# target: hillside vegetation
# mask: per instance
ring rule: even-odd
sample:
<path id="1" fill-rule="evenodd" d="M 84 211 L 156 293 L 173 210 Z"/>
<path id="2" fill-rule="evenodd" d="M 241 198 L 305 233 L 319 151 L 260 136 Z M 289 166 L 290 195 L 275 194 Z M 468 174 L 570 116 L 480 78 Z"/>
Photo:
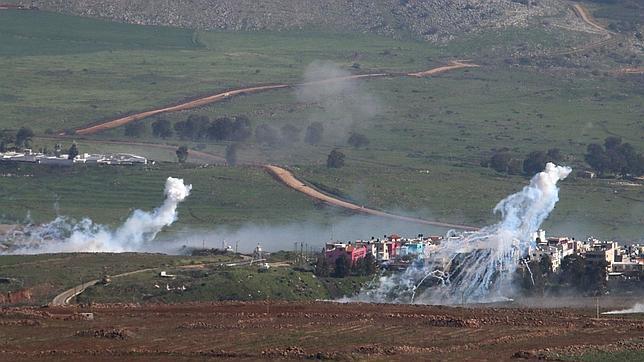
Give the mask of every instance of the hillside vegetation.
<path id="1" fill-rule="evenodd" d="M 107 18 L 123 22 L 147 25 L 162 25 L 213 30 L 259 30 L 330 29 L 351 32 L 367 32 L 396 37 L 410 36 L 426 39 L 444 39 L 459 34 L 490 28 L 524 25 L 528 14 L 527 2 L 507 0 L 429 0 L 425 1 L 409 0 L 357 0 L 353 1 L 337 0 L 328 1 L 308 0 L 274 0 L 258 2 L 254 0 L 198 0 L 189 2 L 174 0 L 161 2 L 153 0 L 121 0 L 115 1 L 93 0 L 41 0 L 36 2 L 41 9 L 50 10 L 85 16 Z M 557 13 L 566 5 L 560 0 L 540 0 L 532 5 L 530 15 L 535 16 Z"/>
<path id="2" fill-rule="evenodd" d="M 233 140 L 204 137 L 189 137 L 176 132 L 165 139 L 153 135 L 151 124 L 163 117 L 173 128 L 192 118 L 213 120 L 246 116 L 254 133 L 236 145 L 239 164 L 274 163 L 291 166 L 297 175 L 324 190 L 368 206 L 450 222 L 484 225 L 497 219 L 489 211 L 502 198 L 526 184 L 527 176 L 508 176 L 483 167 L 492 154 L 503 149 L 522 160 L 529 152 L 558 148 L 564 156 L 563 162 L 578 170 L 588 168 L 583 158 L 589 143 L 600 143 L 608 136 L 619 136 L 641 153 L 644 149 L 642 110 L 642 76 L 614 74 L 613 69 L 638 66 L 638 58 L 628 54 L 630 39 L 621 46 L 615 40 L 602 47 L 593 45 L 605 35 L 584 31 L 570 9 L 552 18 L 572 25 L 568 29 L 543 25 L 549 18 L 532 17 L 525 28 L 491 28 L 465 34 L 444 44 L 405 40 L 371 34 L 338 32 L 321 29 L 277 31 L 194 31 L 177 28 L 111 23 L 105 20 L 34 11 L 0 11 L 0 113 L 0 128 L 17 129 L 25 124 L 35 130 L 34 149 L 77 140 L 81 152 L 129 151 L 163 161 L 175 161 L 174 149 L 181 144 L 223 157 Z M 58 213 L 75 217 L 89 216 L 101 223 L 116 225 L 134 208 L 151 209 L 162 201 L 162 182 L 168 175 L 183 177 L 194 184 L 194 194 L 180 208 L 179 228 L 191 225 L 209 227 L 250 222 L 281 223 L 326 219 L 328 212 L 300 194 L 274 182 L 261 169 L 250 167 L 184 167 L 166 164 L 145 169 L 86 169 L 37 171 L 6 169 L 0 179 L 4 222 L 22 222 L 29 216 L 37 222 L 47 222 Z M 619 180 L 570 180 L 562 183 L 561 201 L 548 226 L 550 234 L 569 233 L 579 238 L 590 236 L 625 239 L 641 238 L 644 193 L 641 183 Z M 209 106 L 140 121 L 142 132 L 133 137 L 122 127 L 82 139 L 77 135 L 61 139 L 56 132 L 81 126 L 243 86 L 271 83 L 296 84 L 307 78 L 311 67 L 322 65 L 335 74 L 420 71 L 442 65 L 453 59 L 470 59 L 481 67 L 457 70 L 429 78 L 393 77 L 357 82 L 324 97 L 305 98 L 298 87 L 237 97 Z M 325 157 L 336 147 L 346 154 L 345 168 L 328 170 Z M 304 142 L 305 130 L 315 121 L 325 124 L 321 142 Z M 351 133 L 359 133 L 370 142 L 358 146 L 347 143 Z M 111 141 L 138 143 L 124 146 Z M 128 2 L 109 2 L 118 7 Z M 288 134 L 290 138 L 266 136 Z"/>

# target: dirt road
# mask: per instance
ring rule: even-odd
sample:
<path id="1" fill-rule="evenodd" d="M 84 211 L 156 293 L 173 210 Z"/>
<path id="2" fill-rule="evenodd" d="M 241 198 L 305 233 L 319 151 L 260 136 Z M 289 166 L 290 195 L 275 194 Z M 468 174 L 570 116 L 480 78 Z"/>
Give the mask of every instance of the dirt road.
<path id="1" fill-rule="evenodd" d="M 77 296 L 81 294 L 88 288 L 97 284 L 100 281 L 97 279 L 83 283 L 65 291 L 54 297 L 50 304 L 52 306 L 63 306 L 68 305 L 70 300 Z M 112 279 L 119 278 L 140 273 L 148 271 L 155 270 L 152 268 L 137 270 L 113 276 L 111 276 Z"/>
<path id="2" fill-rule="evenodd" d="M 457 69 L 479 67 L 479 65 L 474 64 L 470 63 L 466 60 L 456 60 L 449 63 L 449 65 L 435 68 L 428 70 L 420 72 L 412 73 L 408 73 L 408 76 L 419 77 L 425 77 L 430 76 Z"/>
<path id="3" fill-rule="evenodd" d="M 354 212 L 382 217 L 415 223 L 455 229 L 464 230 L 478 230 L 478 228 L 471 226 L 432 221 L 416 218 L 392 214 L 358 205 L 327 195 L 307 185 L 298 179 L 289 171 L 283 168 L 273 165 L 264 165 L 264 169 L 278 180 L 287 186 L 312 198 L 330 205 L 347 209 Z"/>
<path id="4" fill-rule="evenodd" d="M 217 102 L 240 94 L 255 93 L 263 91 L 289 87 L 285 84 L 259 86 L 232 90 L 172 106 L 162 108 L 134 114 L 92 126 L 76 130 L 76 134 L 84 135 L 93 134 L 106 130 L 118 127 L 159 114 L 179 111 L 191 109 Z"/>
<path id="5" fill-rule="evenodd" d="M 610 31 L 594 20 L 585 7 L 579 4 L 573 4 L 572 8 L 576 15 L 582 19 L 586 23 L 595 29 L 602 33 L 611 33 Z"/>
<path id="6" fill-rule="evenodd" d="M 82 128 L 76 130 L 76 134 L 81 135 L 89 135 L 118 127 L 153 116 L 165 113 L 181 111 L 200 107 L 227 99 L 239 95 L 257 93 L 270 90 L 287 88 L 300 85 L 321 84 L 347 80 L 384 77 L 397 76 L 405 76 L 422 77 L 434 75 L 448 71 L 463 68 L 474 67 L 478 67 L 478 65 L 467 63 L 464 61 L 452 61 L 449 65 L 436 68 L 425 71 L 413 73 L 376 73 L 355 75 L 344 77 L 314 81 L 295 85 L 281 84 L 258 86 L 230 90 L 180 104 L 134 114 Z"/>
<path id="7" fill-rule="evenodd" d="M 234 302 L 192 303 L 169 305 L 93 305 L 89 307 L 5 308 L 0 311 L 0 324 L 2 332 L 0 351 L 3 360 L 144 360 L 148 361 L 221 359 L 254 360 L 264 359 L 295 360 L 315 359 L 404 361 L 425 360 L 456 361 L 509 361 L 516 357 L 534 360 L 545 358 L 556 359 L 559 354 L 573 356 L 592 351 L 644 351 L 644 322 L 640 316 L 617 316 L 595 318 L 593 309 L 457 308 L 438 306 L 310 302 L 272 302 Z M 95 319 L 89 323 L 80 316 L 81 312 L 93 313 Z"/>
<path id="8" fill-rule="evenodd" d="M 295 85 L 280 84 L 254 87 L 232 90 L 177 105 L 139 113 L 84 128 L 78 129 L 76 133 L 82 135 L 88 135 L 114 128 L 152 116 L 164 113 L 190 109 L 220 101 L 238 95 L 312 84 L 321 84 L 346 80 L 397 76 L 420 77 L 427 77 L 453 70 L 464 68 L 478 67 L 478 65 L 470 63 L 465 60 L 454 60 L 447 65 L 420 72 L 402 73 L 398 74 L 390 73 L 377 73 L 354 75 L 337 78 L 314 81 Z M 305 185 L 294 177 L 289 171 L 274 165 L 265 165 L 264 168 L 284 184 L 313 198 L 331 205 L 341 207 L 359 213 L 367 214 L 410 222 L 462 230 L 477 230 L 477 228 L 470 226 L 438 222 L 403 216 L 395 215 L 353 204 L 327 195 Z M 210 157 L 215 158 L 217 162 L 224 161 L 219 157 L 198 151 L 190 150 L 190 155 L 206 158 Z M 116 141 L 106 141 L 116 144 L 137 144 L 128 142 Z M 159 148 L 173 148 L 173 146 L 160 145 Z M 144 145 L 151 146 L 149 143 Z"/>

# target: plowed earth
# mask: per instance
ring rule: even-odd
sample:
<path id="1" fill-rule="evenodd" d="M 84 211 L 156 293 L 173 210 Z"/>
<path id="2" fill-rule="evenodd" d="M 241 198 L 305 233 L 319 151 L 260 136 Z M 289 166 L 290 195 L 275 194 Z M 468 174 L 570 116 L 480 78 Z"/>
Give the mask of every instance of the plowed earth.
<path id="1" fill-rule="evenodd" d="M 95 305 L 87 307 L 13 308 L 0 310 L 0 360 L 64 359 L 68 360 L 109 359 L 126 360 L 229 359 L 252 360 L 267 358 L 290 360 L 296 359 L 383 360 L 460 360 L 494 361 L 521 358 L 556 358 L 556 353 L 575 355 L 589 351 L 644 350 L 644 320 L 640 318 L 615 317 L 595 319 L 591 310 L 547 309 L 456 308 L 427 306 L 359 304 L 266 302 L 219 302 L 213 303 L 166 305 Z M 79 314 L 93 312 L 93 321 Z"/>

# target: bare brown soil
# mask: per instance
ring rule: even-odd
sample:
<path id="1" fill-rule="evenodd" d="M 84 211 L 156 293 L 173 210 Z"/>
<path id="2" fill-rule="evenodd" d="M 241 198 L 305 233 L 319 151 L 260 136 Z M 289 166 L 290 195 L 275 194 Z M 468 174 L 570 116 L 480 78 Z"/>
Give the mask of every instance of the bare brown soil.
<path id="1" fill-rule="evenodd" d="M 330 205 L 344 208 L 354 212 L 410 222 L 462 230 L 478 230 L 478 228 L 471 226 L 432 221 L 416 218 L 392 214 L 347 202 L 325 194 L 307 185 L 298 179 L 289 171 L 281 167 L 273 165 L 264 165 L 266 171 L 278 180 L 289 187 L 306 195 L 312 198 Z"/>
<path id="2" fill-rule="evenodd" d="M 619 351 L 626 349 L 644 350 L 644 321 L 640 318 L 615 317 L 594 319 L 590 310 L 550 309 L 457 308 L 431 306 L 360 304 L 265 302 L 220 302 L 212 303 L 165 305 L 96 305 L 83 307 L 33 308 L 10 308 L 0 310 L 1 341 L 0 356 L 7 360 L 61 359 L 70 360 L 166 360 L 210 358 L 252 360 L 271 358 L 286 360 L 302 359 L 377 360 L 465 360 L 488 361 L 510 360 L 516 358 L 555 358 L 555 352 L 576 355 L 591 350 Z M 81 317 L 81 313 L 93 312 L 94 320 Z"/>

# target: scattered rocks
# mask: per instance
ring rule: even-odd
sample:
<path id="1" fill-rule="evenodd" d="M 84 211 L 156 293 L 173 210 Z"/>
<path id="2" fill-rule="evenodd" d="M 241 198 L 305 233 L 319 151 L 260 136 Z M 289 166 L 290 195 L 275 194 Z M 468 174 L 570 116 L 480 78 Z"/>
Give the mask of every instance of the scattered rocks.
<path id="1" fill-rule="evenodd" d="M 355 32 L 368 32 L 395 37 L 410 33 L 427 40 L 447 40 L 459 34 L 475 32 L 485 29 L 512 26 L 523 26 L 527 23 L 528 7 L 524 4 L 511 0 L 432 0 L 420 1 L 326 0 L 272 0 L 259 3 L 254 0 L 194 0 L 188 3 L 178 0 L 155 2 L 153 7 L 147 0 L 128 0 L 114 1 L 92 0 L 40 0 L 37 5 L 44 10 L 50 10 L 92 17 L 107 18 L 130 23 L 145 25 L 161 25 L 203 29 L 224 29 L 234 31 L 293 30 L 313 27 Z M 561 0 L 542 0 L 531 3 L 530 16 L 549 16 L 562 13 L 566 6 Z M 25 5 L 29 5 L 30 1 L 24 0 Z"/>

